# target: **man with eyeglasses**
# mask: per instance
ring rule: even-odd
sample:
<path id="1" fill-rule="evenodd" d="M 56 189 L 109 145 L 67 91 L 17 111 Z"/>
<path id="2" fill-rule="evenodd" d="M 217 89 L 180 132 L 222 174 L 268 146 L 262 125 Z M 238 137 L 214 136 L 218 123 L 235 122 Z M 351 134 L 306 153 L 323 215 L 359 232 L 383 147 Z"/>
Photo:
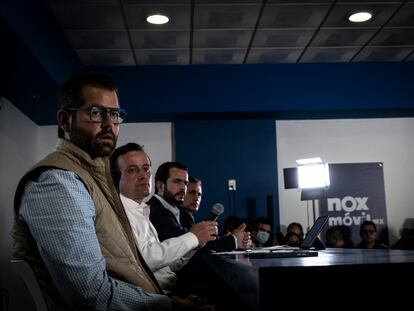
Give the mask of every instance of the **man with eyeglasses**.
<path id="1" fill-rule="evenodd" d="M 119 106 L 117 88 L 111 77 L 96 73 L 81 73 L 73 76 L 61 86 L 59 94 L 58 127 L 58 141 L 55 150 L 29 170 L 20 181 L 15 194 L 15 220 L 12 233 L 14 240 L 14 257 L 29 262 L 39 282 L 49 310 L 169 310 L 172 302 L 179 305 L 180 300 L 175 300 L 161 294 L 161 290 L 157 282 L 134 243 L 134 237 L 124 209 L 112 181 L 109 169 L 109 157 L 116 145 L 120 124 L 124 121 L 125 113 Z"/>
<path id="2" fill-rule="evenodd" d="M 387 246 L 379 241 L 378 238 L 377 229 L 375 223 L 371 221 L 366 220 L 361 224 L 360 229 L 360 233 L 361 241 L 357 246 L 356 244 L 355 248 L 372 249 L 388 249 L 388 246 Z"/>

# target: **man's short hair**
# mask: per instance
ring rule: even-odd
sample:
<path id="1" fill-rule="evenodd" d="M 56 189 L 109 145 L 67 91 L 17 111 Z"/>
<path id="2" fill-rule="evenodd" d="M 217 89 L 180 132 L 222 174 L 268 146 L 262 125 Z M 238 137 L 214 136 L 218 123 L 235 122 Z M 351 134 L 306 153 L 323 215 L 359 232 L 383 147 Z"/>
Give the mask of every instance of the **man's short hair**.
<path id="1" fill-rule="evenodd" d="M 258 225 L 260 223 L 268 225 L 271 227 L 273 227 L 271 222 L 269 218 L 262 216 L 257 218 L 256 219 L 256 224 Z"/>
<path id="2" fill-rule="evenodd" d="M 58 96 L 58 110 L 62 109 L 77 108 L 81 107 L 84 103 L 85 99 L 83 95 L 83 88 L 87 86 L 91 86 L 103 89 L 110 91 L 114 91 L 118 94 L 118 88 L 115 82 L 112 77 L 106 74 L 101 73 L 89 72 L 81 72 L 73 75 L 66 81 L 60 86 Z M 58 137 L 64 137 L 64 132 L 59 125 L 58 130 Z"/>
<path id="3" fill-rule="evenodd" d="M 200 185 L 202 184 L 201 180 L 195 177 L 190 176 L 189 179 L 189 183 L 200 183 Z"/>
<path id="4" fill-rule="evenodd" d="M 303 228 L 301 224 L 297 222 L 293 222 L 289 224 L 287 228 L 287 232 L 291 232 L 292 228 L 294 227 L 298 227 L 301 232 L 301 233 L 303 237 L 304 233 Z"/>
<path id="5" fill-rule="evenodd" d="M 166 162 L 162 164 L 158 167 L 158 168 L 155 175 L 155 183 L 158 181 L 162 182 L 165 186 L 170 175 L 170 169 L 173 168 L 184 170 L 188 173 L 188 169 L 186 166 L 179 162 Z M 158 191 L 158 189 L 156 186 L 155 188 L 155 192 L 157 195 Z"/>

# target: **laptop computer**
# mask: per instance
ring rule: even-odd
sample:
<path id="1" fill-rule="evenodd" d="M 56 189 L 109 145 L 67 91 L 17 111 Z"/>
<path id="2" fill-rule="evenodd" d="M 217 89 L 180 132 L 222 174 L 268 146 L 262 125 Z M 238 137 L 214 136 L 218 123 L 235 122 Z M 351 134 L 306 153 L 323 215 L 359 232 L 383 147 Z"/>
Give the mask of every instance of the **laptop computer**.
<path id="1" fill-rule="evenodd" d="M 313 244 L 317 237 L 324 227 L 329 219 L 328 215 L 324 216 L 320 216 L 315 222 L 299 247 L 278 246 L 259 249 L 246 250 L 244 255 L 254 259 L 259 258 L 280 258 L 299 257 L 303 257 L 318 256 L 318 251 L 311 249 Z"/>

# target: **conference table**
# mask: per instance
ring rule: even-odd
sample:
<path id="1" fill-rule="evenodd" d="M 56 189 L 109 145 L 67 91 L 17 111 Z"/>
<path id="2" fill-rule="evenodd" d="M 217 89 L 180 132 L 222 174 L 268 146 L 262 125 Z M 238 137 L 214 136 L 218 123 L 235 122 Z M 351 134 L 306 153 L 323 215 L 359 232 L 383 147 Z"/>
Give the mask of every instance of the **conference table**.
<path id="1" fill-rule="evenodd" d="M 369 302 L 369 306 L 382 307 L 386 300 L 408 305 L 412 310 L 414 299 L 414 292 L 412 288 L 414 281 L 414 250 L 325 249 L 318 251 L 318 256 L 311 257 L 279 258 L 269 258 L 255 259 L 243 254 L 207 254 L 204 259 L 221 280 L 244 302 L 247 310 L 277 310 L 287 305 L 299 310 L 310 308 L 314 309 L 326 302 L 331 301 L 343 304 L 353 302 L 355 306 L 361 305 L 361 301 Z"/>

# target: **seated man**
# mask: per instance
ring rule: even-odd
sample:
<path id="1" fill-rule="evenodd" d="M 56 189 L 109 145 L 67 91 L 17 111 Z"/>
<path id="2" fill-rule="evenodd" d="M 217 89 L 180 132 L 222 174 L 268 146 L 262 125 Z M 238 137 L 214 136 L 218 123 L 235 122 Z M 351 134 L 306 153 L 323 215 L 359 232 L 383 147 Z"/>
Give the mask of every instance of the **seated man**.
<path id="1" fill-rule="evenodd" d="M 145 260 L 164 290 L 174 291 L 176 284 L 176 274 L 173 272 L 180 269 L 194 253 L 194 249 L 201 247 L 208 241 L 215 239 L 214 235 L 217 233 L 217 222 L 204 221 L 194 225 L 188 232 L 178 237 L 167 239 L 162 242 L 159 241 L 157 231 L 151 223 L 149 219 L 150 213 L 149 206 L 142 201 L 151 193 L 151 162 L 143 147 L 135 143 L 129 143 L 116 149 L 111 157 L 111 171 L 115 184 L 119 186 L 120 198 L 126 210 L 135 238 L 137 246 L 141 252 Z"/>
<path id="2" fill-rule="evenodd" d="M 290 233 L 295 233 L 300 239 L 300 243 L 304 238 L 304 232 L 303 228 L 301 224 L 297 222 L 293 222 L 288 225 L 286 235 L 287 235 Z"/>
<path id="3" fill-rule="evenodd" d="M 328 229 L 325 234 L 326 236 L 326 247 L 335 248 L 344 248 L 345 240 L 343 235 L 341 231 L 337 226 L 333 226 Z"/>
<path id="4" fill-rule="evenodd" d="M 162 241 L 169 238 L 180 236 L 189 230 L 181 223 L 180 214 L 180 210 L 179 206 L 183 204 L 186 194 L 188 182 L 188 174 L 187 167 L 178 162 L 165 162 L 157 170 L 155 177 L 155 193 L 147 203 L 150 205 L 150 219 L 159 234 L 159 239 Z M 239 247 L 244 247 L 250 241 L 250 234 L 244 231 L 245 226 L 243 223 L 238 229 L 234 231 L 232 235 L 229 235 L 208 243 L 202 250 L 207 251 L 211 250 L 218 251 L 228 251 L 233 250 Z"/>
<path id="5" fill-rule="evenodd" d="M 155 183 L 156 187 L 154 196 L 147 202 L 151 208 L 150 219 L 159 234 L 160 240 L 178 236 L 186 233 L 187 229 L 180 221 L 180 211 L 179 207 L 184 201 L 186 194 L 188 179 L 188 174 L 186 166 L 178 162 L 167 162 L 159 166 L 155 176 Z M 244 232 L 245 224 L 242 224 L 231 234 L 209 242 L 191 258 L 191 259 L 178 273 L 178 289 L 183 293 L 195 293 L 201 296 L 206 297 L 217 304 L 220 303 L 220 299 L 217 300 L 217 290 L 212 290 L 217 282 L 214 278 L 214 274 L 205 263 L 202 256 L 211 251 L 230 251 L 240 247 L 245 247 L 250 244 L 250 236 L 248 232 Z"/>
<path id="6" fill-rule="evenodd" d="M 195 222 L 194 213 L 197 212 L 200 206 L 202 193 L 202 188 L 201 181 L 198 179 L 193 177 L 189 177 L 189 182 L 187 186 L 187 191 L 185 196 L 184 201 L 180 209 L 180 220 L 183 226 L 189 230 Z"/>
<path id="7" fill-rule="evenodd" d="M 414 250 L 414 219 L 412 218 L 409 218 L 405 219 L 400 233 L 401 237 L 392 247 L 393 249 L 397 249 Z"/>
<path id="8" fill-rule="evenodd" d="M 337 226 L 330 227 L 326 230 L 325 234 L 326 238 L 326 247 L 337 248 L 352 248 L 354 247 L 354 243 L 352 241 L 350 237 L 351 233 L 349 227 L 344 225 L 335 225 Z"/>
<path id="9" fill-rule="evenodd" d="M 262 216 L 263 217 L 258 217 L 255 222 L 256 222 L 256 228 L 255 233 L 252 237 L 254 242 L 255 247 L 265 247 L 272 246 L 273 242 L 273 238 L 272 227 L 271 221 L 266 217 Z"/>
<path id="10" fill-rule="evenodd" d="M 383 244 L 378 240 L 378 236 L 376 226 L 374 222 L 366 220 L 361 224 L 360 229 L 360 233 L 361 241 L 357 246 L 356 244 L 355 248 L 372 249 L 389 249 L 387 245 Z"/>
<path id="11" fill-rule="evenodd" d="M 162 294 L 158 283 L 135 246 L 133 234 L 121 202 L 110 178 L 108 157 L 115 148 L 119 130 L 119 124 L 123 122 L 125 114 L 119 107 L 117 88 L 113 80 L 107 75 L 92 73 L 81 73 L 73 76 L 61 86 L 59 94 L 60 108 L 58 112 L 58 139 L 56 150 L 35 165 L 20 181 L 17 188 L 14 202 L 15 216 L 12 235 L 14 240 L 14 257 L 29 262 L 39 282 L 49 310 L 169 310 L 171 306 L 170 298 Z"/>

